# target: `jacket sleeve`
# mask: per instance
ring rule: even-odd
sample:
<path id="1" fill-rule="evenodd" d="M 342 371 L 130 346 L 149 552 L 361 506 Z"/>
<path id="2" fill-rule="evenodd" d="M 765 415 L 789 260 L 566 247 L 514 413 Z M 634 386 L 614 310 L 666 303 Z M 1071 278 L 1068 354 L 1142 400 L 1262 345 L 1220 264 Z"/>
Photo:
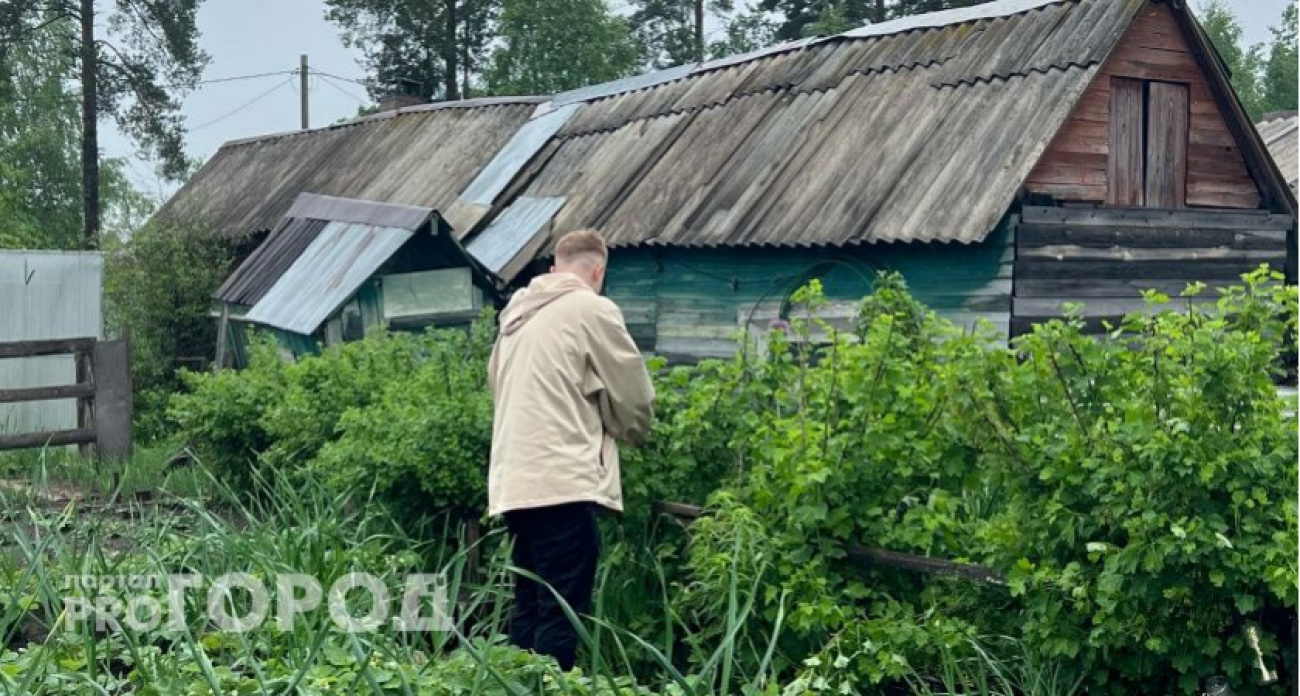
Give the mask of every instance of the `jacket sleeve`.
<path id="1" fill-rule="evenodd" d="M 608 433 L 617 439 L 636 444 L 645 441 L 651 426 L 655 394 L 643 359 L 625 326 L 621 311 L 611 302 L 602 298 L 592 315 L 587 336 L 588 341 L 587 352 L 591 373 L 586 391 L 589 397 L 598 397 L 603 424 Z"/>

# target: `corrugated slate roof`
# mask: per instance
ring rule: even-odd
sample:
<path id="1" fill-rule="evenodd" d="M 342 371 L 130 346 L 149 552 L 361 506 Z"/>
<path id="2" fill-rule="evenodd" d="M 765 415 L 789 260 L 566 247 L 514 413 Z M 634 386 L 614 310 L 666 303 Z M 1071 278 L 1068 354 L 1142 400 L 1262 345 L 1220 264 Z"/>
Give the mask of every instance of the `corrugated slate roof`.
<path id="1" fill-rule="evenodd" d="M 1291 190 L 1295 192 L 1300 181 L 1300 119 L 1295 111 L 1286 111 L 1266 115 L 1256 127 L 1271 156 L 1286 180 Z"/>
<path id="2" fill-rule="evenodd" d="M 412 107 L 322 129 L 238 141 L 225 144 L 159 212 L 155 218 L 184 217 L 203 221 L 224 237 L 232 237 L 273 229 L 299 193 L 308 192 L 446 210 L 498 151 L 531 116 L 540 100 L 533 97 Z"/>
<path id="3" fill-rule="evenodd" d="M 611 245 L 731 246 L 736 245 L 811 246 L 893 241 L 979 242 L 997 224 L 1037 161 L 1145 0 L 1003 0 L 994 3 L 880 24 L 833 37 L 793 43 L 741 60 L 702 65 L 686 76 L 584 102 L 559 133 L 519 199 L 566 198 L 550 227 L 550 239 L 579 228 L 597 228 Z M 508 205 L 492 227 L 496 228 L 511 214 Z"/>

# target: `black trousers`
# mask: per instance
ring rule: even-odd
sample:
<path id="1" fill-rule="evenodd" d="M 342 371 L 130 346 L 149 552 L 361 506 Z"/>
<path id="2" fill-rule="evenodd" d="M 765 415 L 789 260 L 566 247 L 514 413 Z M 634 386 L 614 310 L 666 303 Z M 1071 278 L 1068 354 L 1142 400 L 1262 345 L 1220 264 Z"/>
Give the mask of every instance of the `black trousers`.
<path id="1" fill-rule="evenodd" d="M 513 564 L 536 575 L 559 594 L 577 615 L 590 613 L 600 542 L 597 524 L 597 506 L 593 503 L 582 502 L 508 512 L 504 515 L 508 530 L 513 540 Z M 579 635 L 550 589 L 524 576 L 516 576 L 514 592 L 515 601 L 509 631 L 510 642 L 523 649 L 554 657 L 565 671 L 573 668 Z"/>

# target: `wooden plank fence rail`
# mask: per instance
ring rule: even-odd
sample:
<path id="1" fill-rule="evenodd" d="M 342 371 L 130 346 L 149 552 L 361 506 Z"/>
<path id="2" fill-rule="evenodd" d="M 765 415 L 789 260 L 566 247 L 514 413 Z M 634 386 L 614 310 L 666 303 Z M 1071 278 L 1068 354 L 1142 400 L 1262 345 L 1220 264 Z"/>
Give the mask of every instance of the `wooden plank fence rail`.
<path id="1" fill-rule="evenodd" d="M 849 546 L 846 552 L 848 556 L 858 561 L 870 564 L 916 572 L 955 576 L 978 582 L 1001 585 L 1005 585 L 1005 577 L 996 571 L 986 567 L 877 548 L 872 548 L 854 544 Z M 695 505 L 673 502 L 660 502 L 659 507 L 662 512 L 688 523 L 697 519 L 705 513 L 704 509 Z"/>
<path id="2" fill-rule="evenodd" d="M 69 429 L 15 434 L 0 434 L 0 451 L 72 445 L 92 446 L 98 456 L 130 457 L 132 446 L 132 395 L 129 364 L 129 345 L 125 340 L 101 341 L 92 337 L 74 338 L 0 343 L 0 359 L 71 355 L 75 363 L 76 384 L 0 389 L 0 404 L 69 399 L 77 400 L 77 427 Z"/>

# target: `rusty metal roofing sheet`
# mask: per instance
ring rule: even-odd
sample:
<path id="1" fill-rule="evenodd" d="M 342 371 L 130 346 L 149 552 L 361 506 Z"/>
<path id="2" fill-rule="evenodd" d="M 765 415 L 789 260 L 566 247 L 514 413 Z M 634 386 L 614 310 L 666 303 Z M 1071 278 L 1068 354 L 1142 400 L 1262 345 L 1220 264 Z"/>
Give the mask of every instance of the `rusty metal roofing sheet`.
<path id="1" fill-rule="evenodd" d="M 414 233 L 409 229 L 344 222 L 329 222 L 316 237 L 245 316 L 245 320 L 304 335 L 310 335 L 357 291 Z"/>
<path id="2" fill-rule="evenodd" d="M 494 274 L 501 276 L 504 270 L 527 249 L 531 248 L 535 251 L 539 246 L 537 238 L 542 233 L 565 202 L 564 197 L 536 198 L 525 197 L 516 200 L 480 234 L 468 244 L 467 251 Z"/>
<path id="3" fill-rule="evenodd" d="M 227 238 L 273 229 L 299 193 L 306 192 L 445 210 L 534 112 L 537 100 L 525 99 L 484 105 L 404 111 L 390 117 L 286 135 L 226 144 L 156 215 L 156 220 L 185 219 L 200 221 Z"/>

